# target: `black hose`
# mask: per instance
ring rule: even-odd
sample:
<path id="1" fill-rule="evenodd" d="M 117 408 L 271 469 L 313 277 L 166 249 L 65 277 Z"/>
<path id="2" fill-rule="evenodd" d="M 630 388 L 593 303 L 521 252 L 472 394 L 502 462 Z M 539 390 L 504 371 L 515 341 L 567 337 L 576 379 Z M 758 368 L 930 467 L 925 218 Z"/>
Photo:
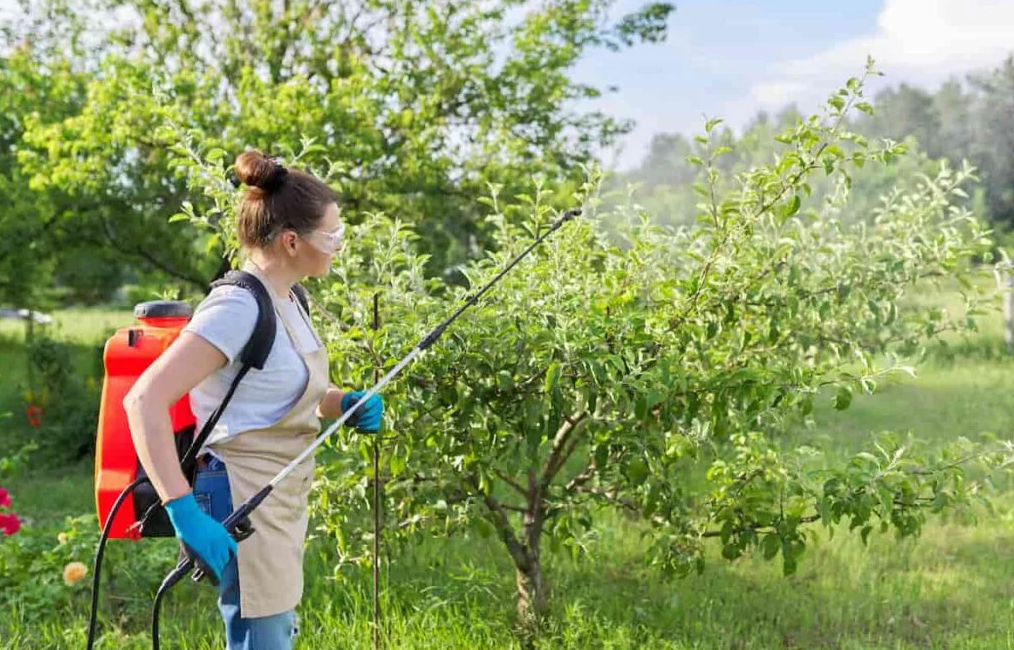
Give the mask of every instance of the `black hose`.
<path id="1" fill-rule="evenodd" d="M 97 625 L 97 613 L 101 563 L 113 520 L 128 495 L 139 486 L 151 481 L 146 475 L 137 478 L 122 491 L 114 503 L 100 537 L 93 566 L 93 577 L 88 639 L 86 650 L 93 650 Z M 222 402 L 202 429 L 201 433 L 191 444 L 181 459 L 181 468 L 185 476 L 191 476 L 195 468 L 197 454 L 211 430 L 217 423 L 243 377 L 247 374 L 251 366 L 245 363 L 234 379 Z M 146 521 L 161 504 L 153 503 L 140 521 Z M 157 630 L 157 612 L 153 621 L 153 628 Z M 164 582 L 161 589 L 167 589 L 172 586 Z M 157 649 L 157 636 L 153 644 Z"/>
<path id="2" fill-rule="evenodd" d="M 93 565 L 93 574 L 91 600 L 91 607 L 87 645 L 87 650 L 93 649 L 97 627 L 98 600 L 101 568 L 104 551 L 115 516 L 128 495 L 141 485 L 149 481 L 148 477 L 139 477 L 123 489 L 115 501 L 108 516 L 100 537 Z"/>
<path id="3" fill-rule="evenodd" d="M 160 645 L 159 636 L 159 620 L 160 606 L 165 594 L 173 586 L 188 573 L 193 566 L 193 562 L 189 560 L 182 560 L 174 570 L 169 573 L 163 581 L 158 590 L 153 603 L 151 631 L 152 635 L 152 646 L 153 650 L 159 650 Z"/>
<path id="4" fill-rule="evenodd" d="M 159 650 L 160 646 L 159 635 L 159 614 L 161 602 L 165 594 L 172 585 L 177 581 L 173 579 L 175 572 L 167 577 L 160 586 L 157 592 L 153 603 L 151 624 L 152 644 L 153 650 Z"/>

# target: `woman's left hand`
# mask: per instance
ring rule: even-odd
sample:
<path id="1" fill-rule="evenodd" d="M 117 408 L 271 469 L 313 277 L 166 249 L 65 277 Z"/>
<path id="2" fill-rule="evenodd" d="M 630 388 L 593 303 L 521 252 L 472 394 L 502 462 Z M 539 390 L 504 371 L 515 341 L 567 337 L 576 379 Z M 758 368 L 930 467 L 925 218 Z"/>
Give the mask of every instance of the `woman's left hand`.
<path id="1" fill-rule="evenodd" d="M 374 394 L 350 416 L 346 423 L 365 433 L 376 433 L 380 429 L 384 407 L 382 397 L 378 394 Z M 365 395 L 367 391 L 351 391 L 344 394 L 341 401 L 341 408 L 343 413 L 353 406 Z"/>

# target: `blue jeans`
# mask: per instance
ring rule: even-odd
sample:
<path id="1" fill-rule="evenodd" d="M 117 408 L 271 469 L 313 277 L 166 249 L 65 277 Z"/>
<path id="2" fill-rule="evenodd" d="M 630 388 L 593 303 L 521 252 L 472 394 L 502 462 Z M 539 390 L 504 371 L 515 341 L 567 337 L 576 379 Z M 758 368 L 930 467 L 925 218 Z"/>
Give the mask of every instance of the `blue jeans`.
<path id="1" fill-rule="evenodd" d="M 240 609 L 240 589 L 237 559 L 233 557 L 224 570 L 219 583 L 218 606 L 225 625 L 227 650 L 290 650 L 298 628 L 295 612 L 291 610 L 266 617 L 243 618 Z M 213 518 L 221 522 L 232 512 L 231 492 L 224 462 L 210 457 L 207 466 L 198 470 L 195 480 L 193 492 L 198 505 Z"/>

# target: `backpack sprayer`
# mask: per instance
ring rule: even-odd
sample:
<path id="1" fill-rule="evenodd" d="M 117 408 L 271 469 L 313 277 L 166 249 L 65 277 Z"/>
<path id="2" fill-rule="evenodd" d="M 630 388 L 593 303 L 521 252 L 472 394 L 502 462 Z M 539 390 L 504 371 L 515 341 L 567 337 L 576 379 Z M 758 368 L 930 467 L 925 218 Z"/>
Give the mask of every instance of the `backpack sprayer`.
<path id="1" fill-rule="evenodd" d="M 148 477 L 137 456 L 123 404 L 124 398 L 138 377 L 176 340 L 193 312 L 188 304 L 176 301 L 151 301 L 136 305 L 134 313 L 140 325 L 120 329 L 107 342 L 104 349 L 105 374 L 100 401 L 95 468 L 95 488 L 96 504 L 102 531 L 94 560 L 90 615 L 87 649 L 93 648 L 97 626 L 97 610 L 102 560 L 106 543 L 111 538 L 139 539 L 157 537 L 173 537 L 175 532 Z M 251 368 L 263 369 L 274 342 L 277 325 L 271 298 L 267 290 L 256 276 L 242 271 L 231 271 L 223 278 L 213 283 L 212 288 L 225 285 L 236 286 L 252 293 L 258 307 L 258 315 L 254 329 L 239 356 L 241 367 L 220 404 L 196 436 L 196 419 L 191 409 L 189 395 L 185 395 L 170 407 L 169 413 L 177 455 L 187 481 L 192 485 L 196 474 L 196 456 L 217 423 L 239 384 Z M 291 290 L 305 312 L 309 312 L 308 298 L 304 289 L 296 283 Z"/>
<path id="2" fill-rule="evenodd" d="M 111 504 L 99 478 L 103 454 L 101 443 L 97 455 L 96 487 L 100 518 L 105 517 L 102 536 L 97 549 L 93 579 L 92 604 L 87 649 L 92 650 L 95 638 L 99 576 L 105 543 L 115 529 L 117 537 L 173 536 L 172 530 L 162 509 L 157 496 L 148 495 L 146 510 L 134 503 L 136 522 L 132 525 L 127 523 L 128 513 L 122 520 L 115 517 L 120 508 L 135 491 L 145 487 L 151 492 L 150 481 L 141 468 L 124 421 L 120 428 L 128 434 L 116 441 L 116 457 L 122 462 L 125 458 L 132 467 L 123 472 L 110 472 L 120 484 L 127 484 Z M 452 314 L 429 333 L 385 375 L 262 489 L 235 509 L 221 524 L 239 543 L 254 533 L 248 517 L 272 491 L 365 403 L 425 350 L 435 343 L 452 322 L 473 305 L 495 284 L 545 239 L 565 223 L 583 212 L 576 208 L 566 211 L 540 236 L 485 285 L 472 295 Z M 185 475 L 192 481 L 197 453 L 220 416 L 242 378 L 251 367 L 261 367 L 267 356 L 262 340 L 259 350 L 255 343 L 261 323 L 242 354 L 243 367 L 230 387 L 222 403 L 209 419 L 196 439 L 190 442 L 194 430 L 193 417 L 188 405 L 174 404 L 171 416 L 176 434 L 178 452 L 189 444 L 180 459 Z M 168 590 L 193 570 L 192 581 L 199 582 L 210 572 L 201 560 L 183 547 L 183 558 L 161 583 L 153 603 L 151 628 L 153 650 L 159 650 L 159 615 L 161 602 Z M 169 315 L 161 314 L 162 322 L 145 323 L 153 328 L 156 355 L 169 347 L 190 315 L 170 310 Z M 260 301 L 263 287 L 243 276 L 231 275 L 222 283 L 243 285 L 258 297 L 262 320 L 266 311 Z M 104 401 L 108 391 L 125 395 L 128 388 L 108 377 L 102 389 Z M 296 289 L 296 296 L 306 305 L 301 289 Z M 127 332 L 119 332 L 128 337 L 136 336 Z M 100 415 L 100 434 L 104 416 Z M 273 341 L 273 319 L 270 326 Z M 127 342 L 136 345 L 132 338 Z"/>

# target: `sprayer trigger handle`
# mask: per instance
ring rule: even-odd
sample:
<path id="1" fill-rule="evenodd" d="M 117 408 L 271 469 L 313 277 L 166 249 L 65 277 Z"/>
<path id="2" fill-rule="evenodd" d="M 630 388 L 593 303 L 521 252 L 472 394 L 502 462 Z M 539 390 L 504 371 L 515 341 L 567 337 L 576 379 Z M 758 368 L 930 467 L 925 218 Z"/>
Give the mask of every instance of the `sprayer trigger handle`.
<path id="1" fill-rule="evenodd" d="M 185 551 L 196 567 L 191 578 L 195 583 L 200 581 L 207 575 L 216 587 L 218 583 L 213 574 L 209 569 L 189 548 L 184 545 Z M 236 541 L 239 542 L 244 540 L 254 533 L 254 529 L 248 517 L 242 517 L 229 532 Z"/>
<path id="2" fill-rule="evenodd" d="M 201 581 L 204 577 L 208 577 L 214 586 L 218 587 L 218 582 L 213 571 L 211 571 L 209 566 L 205 563 L 200 558 L 188 545 L 182 543 L 184 553 L 195 568 L 191 579 L 196 583 Z"/>
<path id="3" fill-rule="evenodd" d="M 249 518 L 245 516 L 236 523 L 233 529 L 229 532 L 237 542 L 242 541 L 252 535 L 255 529 L 253 527 Z"/>

